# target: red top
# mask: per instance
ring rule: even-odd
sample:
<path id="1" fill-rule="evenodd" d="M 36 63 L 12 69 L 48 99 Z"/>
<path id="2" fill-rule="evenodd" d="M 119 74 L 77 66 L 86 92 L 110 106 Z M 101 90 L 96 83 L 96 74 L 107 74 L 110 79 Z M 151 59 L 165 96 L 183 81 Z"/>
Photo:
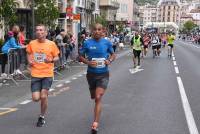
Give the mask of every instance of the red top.
<path id="1" fill-rule="evenodd" d="M 25 44 L 25 38 L 24 33 L 20 33 L 19 36 L 19 42 L 23 47 Z"/>

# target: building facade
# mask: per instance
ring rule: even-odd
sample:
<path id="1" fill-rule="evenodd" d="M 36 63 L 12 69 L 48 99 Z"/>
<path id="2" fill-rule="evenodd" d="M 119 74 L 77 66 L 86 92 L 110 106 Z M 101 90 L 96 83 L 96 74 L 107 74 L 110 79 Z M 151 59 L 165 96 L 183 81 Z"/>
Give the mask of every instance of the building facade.
<path id="1" fill-rule="evenodd" d="M 158 15 L 157 19 L 158 17 L 157 21 L 160 22 L 173 22 L 177 24 L 178 26 L 180 22 L 180 1 L 176 0 L 160 0 L 158 4 Z"/>
<path id="2" fill-rule="evenodd" d="M 133 19 L 133 12 L 129 12 L 132 11 L 133 11 L 133 9 L 134 1 L 132 0 L 118 0 L 118 1 L 120 5 L 119 9 L 117 11 L 116 17 L 116 21 L 120 21 L 125 22 L 132 23 Z"/>
<path id="3" fill-rule="evenodd" d="M 119 9 L 120 5 L 117 0 L 100 0 L 100 13 L 101 15 L 105 15 L 106 16 L 106 20 L 109 21 L 115 21 L 116 19 L 117 10 Z"/>
<path id="4" fill-rule="evenodd" d="M 153 5 L 147 4 L 143 6 L 141 6 L 139 7 L 139 11 L 141 19 L 140 22 L 145 25 L 146 23 L 151 22 L 156 22 L 157 20 L 157 13 L 158 9 L 156 5 Z"/>
<path id="5" fill-rule="evenodd" d="M 100 0 L 99 7 L 100 5 L 100 14 L 101 16 L 105 16 L 106 20 L 108 23 L 108 28 L 109 30 L 107 31 L 112 32 L 116 30 L 116 25 L 115 21 L 116 23 L 117 10 L 119 9 L 120 5 L 118 1 L 116 0 Z"/>

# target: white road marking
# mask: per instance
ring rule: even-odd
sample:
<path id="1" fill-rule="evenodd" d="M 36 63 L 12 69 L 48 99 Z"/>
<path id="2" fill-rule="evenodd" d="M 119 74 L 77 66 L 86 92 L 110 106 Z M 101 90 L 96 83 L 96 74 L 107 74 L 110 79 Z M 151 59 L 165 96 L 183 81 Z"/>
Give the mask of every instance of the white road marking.
<path id="1" fill-rule="evenodd" d="M 55 87 L 59 87 L 58 88 L 63 86 L 63 84 L 60 84 Z"/>
<path id="2" fill-rule="evenodd" d="M 75 77 L 73 78 L 72 79 L 72 80 L 76 80 L 78 78 Z"/>
<path id="3" fill-rule="evenodd" d="M 50 88 L 49 90 L 50 92 L 55 90 L 56 89 Z"/>
<path id="4" fill-rule="evenodd" d="M 77 75 L 77 77 L 82 77 L 84 75 L 79 74 L 81 75 Z"/>
<path id="5" fill-rule="evenodd" d="M 172 57 L 172 60 L 175 61 L 176 60 L 175 57 Z"/>
<path id="6" fill-rule="evenodd" d="M 0 110 L 8 110 L 13 108 L 0 108 Z"/>
<path id="7" fill-rule="evenodd" d="M 182 103 L 186 118 L 190 134 L 199 134 L 195 121 L 193 116 L 189 102 L 186 94 L 185 91 L 182 80 L 180 77 L 177 77 L 177 80 L 178 84 L 181 97 Z"/>
<path id="8" fill-rule="evenodd" d="M 174 52 L 172 50 L 172 57 L 174 57 Z"/>
<path id="9" fill-rule="evenodd" d="M 173 61 L 174 66 L 178 66 L 177 65 L 176 61 Z"/>
<path id="10" fill-rule="evenodd" d="M 176 74 L 179 74 L 179 70 L 178 67 L 175 67 L 175 70 Z"/>
<path id="11" fill-rule="evenodd" d="M 65 84 L 67 84 L 71 82 L 72 81 L 65 81 Z"/>
<path id="12" fill-rule="evenodd" d="M 24 101 L 19 104 L 23 105 L 27 104 L 33 101 L 31 100 L 26 100 Z"/>
<path id="13" fill-rule="evenodd" d="M 130 73 L 133 74 L 144 70 L 145 69 L 140 69 L 136 68 L 134 69 L 129 69 Z"/>

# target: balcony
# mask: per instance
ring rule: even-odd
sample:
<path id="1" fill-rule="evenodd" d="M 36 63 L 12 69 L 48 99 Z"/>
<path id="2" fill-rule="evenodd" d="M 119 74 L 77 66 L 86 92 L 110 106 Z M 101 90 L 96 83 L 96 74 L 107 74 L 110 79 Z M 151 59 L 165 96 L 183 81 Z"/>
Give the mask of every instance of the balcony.
<path id="1" fill-rule="evenodd" d="M 117 9 L 121 6 L 120 5 L 117 1 L 111 0 L 100 0 L 100 7 L 106 7 L 112 9 Z"/>
<path id="2" fill-rule="evenodd" d="M 86 7 L 85 5 L 86 10 L 90 11 L 94 11 L 95 9 L 95 1 L 93 0 L 90 0 L 86 1 Z"/>

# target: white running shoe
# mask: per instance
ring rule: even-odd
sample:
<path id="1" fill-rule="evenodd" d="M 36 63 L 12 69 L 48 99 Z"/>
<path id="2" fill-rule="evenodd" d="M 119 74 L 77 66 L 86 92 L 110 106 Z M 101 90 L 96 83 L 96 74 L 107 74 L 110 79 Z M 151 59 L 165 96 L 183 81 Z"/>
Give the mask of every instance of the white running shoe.
<path id="1" fill-rule="evenodd" d="M 18 68 L 16 71 L 17 74 L 22 74 L 22 73 Z"/>
<path id="2" fill-rule="evenodd" d="M 1 76 L 1 77 L 6 78 L 7 76 L 7 74 L 6 73 L 2 73 Z"/>

